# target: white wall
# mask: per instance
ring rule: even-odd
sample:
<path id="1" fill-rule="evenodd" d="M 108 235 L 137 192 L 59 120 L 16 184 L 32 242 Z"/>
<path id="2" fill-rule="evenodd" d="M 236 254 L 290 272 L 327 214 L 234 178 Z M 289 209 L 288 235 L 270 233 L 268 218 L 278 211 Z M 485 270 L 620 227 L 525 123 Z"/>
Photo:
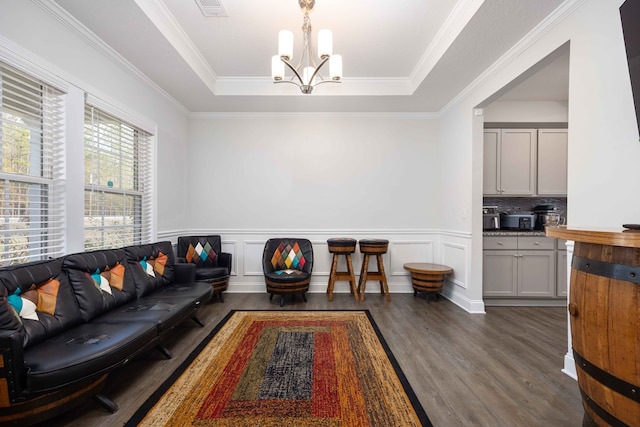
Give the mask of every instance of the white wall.
<path id="1" fill-rule="evenodd" d="M 157 204 L 159 213 L 156 226 L 159 230 L 176 228 L 186 220 L 187 202 L 187 183 L 185 177 L 188 134 L 188 119 L 186 111 L 156 90 L 141 78 L 135 76 L 121 65 L 111 59 L 73 30 L 31 1 L 1 1 L 0 6 L 0 48 L 4 56 L 12 56 L 34 69 L 53 74 L 69 84 L 70 94 L 66 101 L 72 104 L 69 111 L 82 112 L 82 92 L 88 92 L 129 115 L 156 128 L 156 182 L 158 191 Z M 77 130 L 82 127 L 83 117 L 67 117 L 68 134 L 68 147 L 82 147 L 82 132 Z M 74 217 L 81 219 L 69 223 L 68 253 L 81 250 L 82 217 L 82 213 Z M 82 209 L 82 204 L 75 202 L 83 200 L 82 186 L 71 185 L 68 197 L 72 202 L 68 208 Z M 69 178 L 76 179 L 83 176 L 76 174 L 78 157 L 71 156 L 76 162 L 67 165 Z"/>
<path id="2" fill-rule="evenodd" d="M 278 115 L 272 116 L 254 115 L 220 118 L 202 118 L 191 120 L 189 159 L 190 205 L 194 207 L 190 215 L 190 226 L 198 228 L 238 229 L 313 230 L 323 229 L 342 230 L 411 229 L 439 228 L 439 211 L 432 203 L 440 198 L 437 120 L 411 116 L 313 116 Z"/>
<path id="3" fill-rule="evenodd" d="M 190 231 L 221 234 L 227 251 L 232 252 L 235 261 L 230 290 L 240 292 L 265 291 L 260 257 L 267 238 L 288 235 L 312 239 L 316 260 L 311 290 L 325 292 L 331 259 L 325 245 L 327 237 L 348 236 L 355 238 L 376 237 L 390 239 L 390 251 L 384 258 L 391 289 L 400 292 L 411 292 L 410 281 L 401 264 L 411 261 L 436 262 L 440 258 L 439 241 L 440 211 L 436 203 L 441 198 L 438 121 L 434 116 L 406 114 L 264 114 L 208 115 L 193 115 L 190 126 L 188 171 L 190 211 L 188 225 Z M 356 254 L 355 269 L 359 268 L 360 257 Z M 348 291 L 348 287 L 337 286 L 337 291 Z M 169 238 L 179 235 L 177 230 Z"/>
<path id="4" fill-rule="evenodd" d="M 568 122 L 568 103 L 563 101 L 496 101 L 484 107 L 484 122 L 519 122 L 523 123 L 532 122 Z"/>
<path id="5" fill-rule="evenodd" d="M 533 38 L 512 53 L 510 59 L 501 63 L 444 111 L 441 120 L 442 161 L 444 177 L 461 152 L 469 153 L 461 158 L 459 166 L 464 178 L 447 181 L 443 178 L 443 207 L 448 205 L 458 211 L 471 204 L 472 217 L 465 220 L 461 215 L 443 216 L 443 228 L 472 233 L 472 258 L 467 289 L 447 289 L 459 299 L 475 302 L 482 294 L 482 226 L 480 221 L 482 201 L 482 131 L 483 121 L 473 114 L 475 107 L 483 107 L 485 102 L 515 78 L 566 42 L 570 41 L 570 77 L 568 114 L 569 130 L 568 187 L 568 223 L 573 226 L 596 227 L 618 227 L 625 222 L 637 222 L 640 217 L 640 199 L 631 195 L 640 179 L 640 148 L 618 9 L 622 1 L 586 0 L 543 36 Z M 565 369 L 572 368 L 572 361 L 565 360 Z"/>

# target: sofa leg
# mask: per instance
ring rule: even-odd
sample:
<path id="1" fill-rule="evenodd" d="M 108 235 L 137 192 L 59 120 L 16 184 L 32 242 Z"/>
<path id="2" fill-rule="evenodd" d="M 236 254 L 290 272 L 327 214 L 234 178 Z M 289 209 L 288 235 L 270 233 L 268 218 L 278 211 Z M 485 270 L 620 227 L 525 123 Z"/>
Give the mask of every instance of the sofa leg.
<path id="1" fill-rule="evenodd" d="M 307 298 L 305 293 L 302 293 L 302 295 L 304 302 L 307 302 Z"/>
<path id="2" fill-rule="evenodd" d="M 224 303 L 224 300 L 222 292 L 221 292 L 217 295 L 219 295 L 220 302 L 223 303 Z"/>
<path id="3" fill-rule="evenodd" d="M 107 410 L 112 413 L 114 413 L 118 411 L 118 405 L 112 400 L 104 395 L 100 394 L 98 394 L 93 397 L 96 402 L 97 402 Z"/>
<path id="4" fill-rule="evenodd" d="M 284 306 L 285 296 L 283 295 L 281 295 L 280 302 L 280 307 L 283 307 Z"/>
<path id="5" fill-rule="evenodd" d="M 172 352 L 162 344 L 157 344 L 156 347 L 167 359 L 171 359 L 173 356 Z"/>
<path id="6" fill-rule="evenodd" d="M 204 327 L 204 323 L 196 316 L 192 316 L 191 319 L 197 324 L 201 327 Z"/>

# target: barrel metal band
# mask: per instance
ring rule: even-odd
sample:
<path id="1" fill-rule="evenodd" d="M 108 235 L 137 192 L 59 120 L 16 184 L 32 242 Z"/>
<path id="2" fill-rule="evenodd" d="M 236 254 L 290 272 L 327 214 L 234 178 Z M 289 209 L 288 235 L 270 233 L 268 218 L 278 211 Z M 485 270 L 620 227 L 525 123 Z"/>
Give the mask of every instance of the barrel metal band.
<path id="1" fill-rule="evenodd" d="M 573 353 L 576 365 L 595 380 L 612 390 L 630 399 L 640 403 L 640 387 L 623 380 L 605 371 L 582 357 L 574 348 Z"/>
<path id="2" fill-rule="evenodd" d="M 572 268 L 576 270 L 591 274 L 610 278 L 616 280 L 627 281 L 640 284 L 640 267 L 612 263 L 575 256 L 574 255 L 572 262 Z"/>
<path id="3" fill-rule="evenodd" d="M 596 414 L 609 425 L 613 427 L 631 427 L 611 414 L 599 405 L 588 396 L 581 387 L 579 387 L 583 400 L 595 414 Z"/>

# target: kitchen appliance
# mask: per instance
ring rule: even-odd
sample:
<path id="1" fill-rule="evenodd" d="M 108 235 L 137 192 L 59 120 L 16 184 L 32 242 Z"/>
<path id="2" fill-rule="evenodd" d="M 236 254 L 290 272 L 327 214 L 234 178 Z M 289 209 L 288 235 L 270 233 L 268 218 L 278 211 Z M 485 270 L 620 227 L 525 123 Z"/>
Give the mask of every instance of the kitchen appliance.
<path id="1" fill-rule="evenodd" d="M 564 218 L 557 211 L 557 207 L 550 205 L 538 205 L 534 207 L 533 211 L 535 215 L 535 230 L 544 230 L 546 225 L 559 225 L 564 223 Z"/>
<path id="2" fill-rule="evenodd" d="M 497 206 L 483 206 L 483 230 L 487 231 L 490 230 L 498 230 L 500 227 L 499 215 Z"/>
<path id="3" fill-rule="evenodd" d="M 510 230 L 533 230 L 535 222 L 535 215 L 530 212 L 521 212 L 517 213 L 500 213 L 500 228 Z"/>

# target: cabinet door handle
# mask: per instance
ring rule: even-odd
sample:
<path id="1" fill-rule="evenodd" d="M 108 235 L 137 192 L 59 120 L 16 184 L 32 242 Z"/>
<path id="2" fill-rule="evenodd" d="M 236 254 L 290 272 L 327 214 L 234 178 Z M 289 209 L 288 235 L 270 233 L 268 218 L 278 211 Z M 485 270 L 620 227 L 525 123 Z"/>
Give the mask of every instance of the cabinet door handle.
<path id="1" fill-rule="evenodd" d="M 500 241 L 498 242 L 497 243 L 498 246 L 502 246 L 503 244 L 504 243 Z"/>
<path id="2" fill-rule="evenodd" d="M 536 241 L 535 243 L 534 241 L 534 245 L 539 245 L 540 243 Z"/>

